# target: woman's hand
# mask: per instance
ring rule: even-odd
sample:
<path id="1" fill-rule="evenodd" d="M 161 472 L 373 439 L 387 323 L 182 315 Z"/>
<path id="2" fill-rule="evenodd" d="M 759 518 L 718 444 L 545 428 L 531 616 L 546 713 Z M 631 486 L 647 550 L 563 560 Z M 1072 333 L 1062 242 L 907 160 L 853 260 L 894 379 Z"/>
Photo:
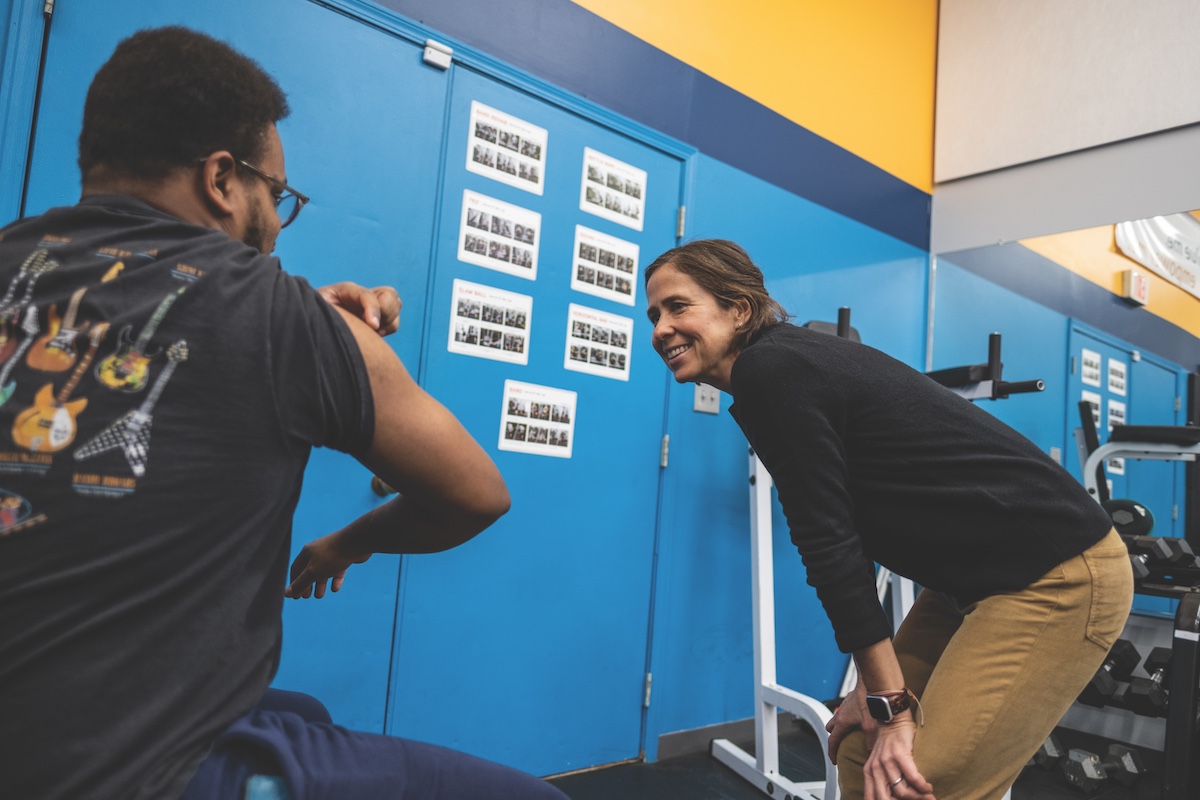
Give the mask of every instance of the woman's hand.
<path id="1" fill-rule="evenodd" d="M 844 698 L 825 728 L 829 731 L 828 750 L 830 761 L 836 766 L 838 750 L 843 739 L 854 730 L 861 728 L 866 736 L 868 750 L 873 745 L 877 723 L 866 711 L 865 693 L 860 682 L 851 693 Z"/>
<path id="2" fill-rule="evenodd" d="M 903 800 L 935 800 L 932 786 L 919 772 L 912 755 L 916 727 L 911 711 L 904 711 L 887 724 L 875 724 L 875 735 L 869 738 L 868 745 L 870 752 L 864 768 L 865 791 L 863 800 L 889 800 L 894 797 Z"/>

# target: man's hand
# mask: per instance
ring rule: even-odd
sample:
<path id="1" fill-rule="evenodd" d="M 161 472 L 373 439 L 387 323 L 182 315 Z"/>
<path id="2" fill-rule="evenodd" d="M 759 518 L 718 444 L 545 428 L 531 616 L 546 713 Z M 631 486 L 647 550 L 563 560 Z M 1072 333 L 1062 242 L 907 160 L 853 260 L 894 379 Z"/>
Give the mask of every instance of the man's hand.
<path id="1" fill-rule="evenodd" d="M 394 288 L 387 286 L 382 286 L 369 289 L 348 281 L 344 281 L 322 287 L 317 290 L 327 302 L 348 312 L 361 320 L 383 337 L 398 331 L 400 313 L 402 302 Z"/>
<path id="2" fill-rule="evenodd" d="M 284 590 L 285 597 L 297 599 L 313 596 L 318 599 L 324 598 L 327 586 L 334 592 L 339 591 L 344 581 L 346 570 L 353 564 L 365 562 L 372 554 L 371 550 L 353 545 L 347 531 L 344 529 L 315 540 L 304 546 L 291 565 L 291 584 Z"/>

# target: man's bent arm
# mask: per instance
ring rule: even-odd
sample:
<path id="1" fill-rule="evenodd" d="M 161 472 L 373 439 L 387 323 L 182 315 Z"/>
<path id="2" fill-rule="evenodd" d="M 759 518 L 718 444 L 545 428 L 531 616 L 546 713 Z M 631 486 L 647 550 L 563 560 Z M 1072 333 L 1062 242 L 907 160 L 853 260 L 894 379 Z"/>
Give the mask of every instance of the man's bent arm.
<path id="1" fill-rule="evenodd" d="M 417 385 L 393 351 L 378 334 L 348 312 L 339 308 L 362 352 L 374 400 L 375 426 L 371 448 L 360 461 L 401 494 L 340 530 L 307 545 L 292 565 L 292 582 L 286 593 L 292 597 L 323 596 L 327 580 L 333 579 L 333 590 L 339 589 L 347 566 L 364 561 L 373 553 L 428 553 L 450 549 L 474 537 L 506 512 L 511 504 L 506 485 L 491 458 L 448 410 Z"/>

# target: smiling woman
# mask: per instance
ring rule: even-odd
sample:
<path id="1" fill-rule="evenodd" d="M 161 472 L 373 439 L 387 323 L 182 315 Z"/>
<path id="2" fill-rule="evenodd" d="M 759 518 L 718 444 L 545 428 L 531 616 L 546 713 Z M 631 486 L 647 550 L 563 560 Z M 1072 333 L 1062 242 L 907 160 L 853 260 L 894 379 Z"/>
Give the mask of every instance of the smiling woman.
<path id="1" fill-rule="evenodd" d="M 891 357 L 862 344 L 786 323 L 786 314 L 764 289 L 762 273 L 740 246 L 724 240 L 696 241 L 664 253 L 646 269 L 652 343 L 678 381 L 706 382 L 734 396 L 730 411 L 775 482 L 789 528 L 843 651 L 854 655 L 860 682 L 829 723 L 829 756 L 837 764 L 844 799 L 1000 798 L 1093 674 L 1124 625 L 1133 595 L 1127 552 L 1106 514 L 1068 473 L 1024 437 L 969 402 Z M 874 562 L 926 586 L 895 636 L 875 592 Z"/>

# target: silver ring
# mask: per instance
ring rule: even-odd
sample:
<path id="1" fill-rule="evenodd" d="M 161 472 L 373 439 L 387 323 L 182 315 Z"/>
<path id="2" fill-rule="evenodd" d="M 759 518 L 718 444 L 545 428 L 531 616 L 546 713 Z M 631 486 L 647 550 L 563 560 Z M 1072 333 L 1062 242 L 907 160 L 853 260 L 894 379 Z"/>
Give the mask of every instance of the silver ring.
<path id="1" fill-rule="evenodd" d="M 903 776 L 900 776 L 894 781 L 889 782 L 889 787 L 893 787 L 893 788 L 903 781 Z"/>

